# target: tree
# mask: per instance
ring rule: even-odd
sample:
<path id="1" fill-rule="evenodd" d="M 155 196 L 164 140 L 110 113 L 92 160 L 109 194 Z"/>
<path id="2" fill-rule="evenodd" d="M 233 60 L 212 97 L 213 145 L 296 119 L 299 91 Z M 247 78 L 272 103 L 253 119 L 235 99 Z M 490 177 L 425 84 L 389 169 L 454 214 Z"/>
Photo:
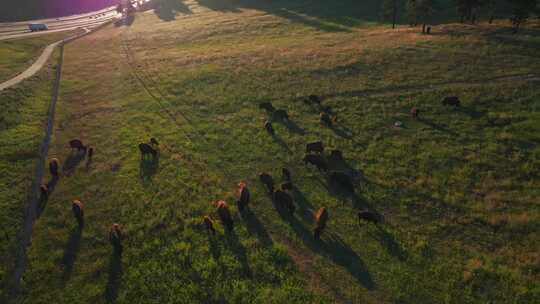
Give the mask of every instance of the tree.
<path id="1" fill-rule="evenodd" d="M 433 14 L 435 10 L 435 0 L 416 0 L 417 15 L 419 19 L 422 24 L 422 33 L 426 33 L 426 26 L 429 20 Z"/>
<path id="2" fill-rule="evenodd" d="M 456 7 L 457 10 L 460 15 L 462 24 L 465 21 L 470 21 L 473 25 L 476 21 L 477 17 L 477 12 L 480 7 L 483 3 L 483 2 L 487 2 L 491 0 L 484 1 L 480 0 L 454 0 Z"/>
<path id="3" fill-rule="evenodd" d="M 397 21 L 398 4 L 398 0 L 384 0 L 382 6 L 383 4 L 383 14 L 382 16 L 384 21 L 392 20 L 392 28 L 395 29 Z"/>
<path id="4" fill-rule="evenodd" d="M 514 33 L 518 32 L 522 24 L 526 22 L 531 14 L 537 9 L 538 4 L 538 0 L 507 0 L 511 7 L 511 15 L 510 20 L 512 23 L 514 29 Z"/>

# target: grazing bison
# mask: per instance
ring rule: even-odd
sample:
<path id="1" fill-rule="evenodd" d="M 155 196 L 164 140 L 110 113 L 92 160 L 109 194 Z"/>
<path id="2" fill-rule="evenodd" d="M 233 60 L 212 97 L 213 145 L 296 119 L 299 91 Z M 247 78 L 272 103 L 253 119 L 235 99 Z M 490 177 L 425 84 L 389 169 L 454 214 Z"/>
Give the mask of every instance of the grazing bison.
<path id="1" fill-rule="evenodd" d="M 69 144 L 72 150 L 77 148 L 78 152 L 83 151 L 87 152 L 86 151 L 87 147 L 83 144 L 81 140 L 77 139 L 74 139 L 70 141 Z"/>
<path id="2" fill-rule="evenodd" d="M 344 188 L 348 191 L 352 193 L 355 191 L 353 182 L 352 181 L 351 177 L 346 174 L 343 172 L 337 171 L 335 171 L 330 173 L 330 181 L 335 184 L 337 184 Z"/>
<path id="3" fill-rule="evenodd" d="M 273 196 L 274 200 L 279 207 L 282 208 L 286 208 L 291 216 L 294 215 L 295 210 L 296 208 L 293 201 L 292 197 L 286 192 L 281 190 L 276 190 Z"/>
<path id="4" fill-rule="evenodd" d="M 321 123 L 329 127 L 330 127 L 334 124 L 333 123 L 332 119 L 329 114 L 322 112 L 320 114 L 320 119 Z"/>
<path id="5" fill-rule="evenodd" d="M 270 121 L 266 121 L 264 125 L 264 127 L 269 134 L 274 135 L 275 135 L 275 132 L 273 127 Z"/>
<path id="6" fill-rule="evenodd" d="M 110 242 L 113 247 L 115 253 L 119 255 L 123 254 L 122 253 L 122 241 L 123 235 L 120 224 L 115 223 L 110 227 L 108 236 Z"/>
<path id="7" fill-rule="evenodd" d="M 49 166 L 50 174 L 54 177 L 58 177 L 58 175 L 59 161 L 55 158 L 54 158 L 49 162 Z"/>
<path id="8" fill-rule="evenodd" d="M 250 192 L 245 183 L 241 182 L 239 184 L 237 205 L 240 212 L 243 212 L 244 208 L 249 204 L 250 198 Z"/>
<path id="9" fill-rule="evenodd" d="M 40 201 L 42 202 L 47 201 L 49 192 L 48 191 L 48 187 L 46 185 L 42 184 L 40 187 Z"/>
<path id="10" fill-rule="evenodd" d="M 322 155 L 312 154 L 306 154 L 303 159 L 304 163 L 308 164 L 309 163 L 316 166 L 318 169 L 319 170 L 326 171 L 328 170 L 328 166 L 325 160 Z"/>
<path id="11" fill-rule="evenodd" d="M 269 102 L 259 103 L 259 108 L 262 109 L 266 110 L 268 112 L 274 112 L 275 110 L 275 109 L 271 103 Z"/>
<path id="12" fill-rule="evenodd" d="M 157 151 L 151 146 L 147 144 L 143 143 L 142 143 L 138 146 L 141 153 L 141 158 L 143 158 L 147 155 L 151 155 L 152 157 L 156 157 L 157 153 Z"/>
<path id="13" fill-rule="evenodd" d="M 320 235 L 322 234 L 325 229 L 328 219 L 328 213 L 327 208 L 323 207 L 318 210 L 318 211 L 315 217 L 316 227 L 315 225 L 314 232 L 314 238 L 316 239 L 320 239 Z"/>
<path id="14" fill-rule="evenodd" d="M 150 139 L 151 145 L 155 146 L 159 146 L 159 142 L 154 138 L 152 138 Z"/>
<path id="15" fill-rule="evenodd" d="M 331 151 L 330 155 L 330 159 L 336 161 L 343 161 L 343 154 L 341 150 L 339 150 L 335 149 Z"/>
<path id="16" fill-rule="evenodd" d="M 317 95 L 312 95 L 308 96 L 308 98 L 309 102 L 313 104 L 317 104 L 320 105 L 322 101 Z"/>
<path id="17" fill-rule="evenodd" d="M 358 217 L 359 221 L 365 221 L 369 223 L 372 223 L 376 225 L 380 223 L 381 221 L 381 217 L 377 214 L 373 212 L 369 211 L 361 211 L 358 213 Z"/>
<path id="18" fill-rule="evenodd" d="M 270 194 L 274 192 L 274 181 L 271 175 L 267 173 L 260 173 L 259 176 L 260 181 L 266 186 Z"/>
<path id="19" fill-rule="evenodd" d="M 285 182 L 283 183 L 282 183 L 280 188 L 282 189 L 280 190 L 287 191 L 292 191 L 294 188 L 293 184 L 291 183 L 293 182 Z"/>
<path id="20" fill-rule="evenodd" d="M 289 118 L 287 111 L 283 109 L 277 109 L 273 114 L 274 119 L 282 121 L 287 121 Z"/>
<path id="21" fill-rule="evenodd" d="M 293 181 L 291 179 L 291 173 L 289 169 L 287 168 L 282 168 L 282 173 L 283 179 L 289 182 Z"/>
<path id="22" fill-rule="evenodd" d="M 77 221 L 79 226 L 82 227 L 84 223 L 84 207 L 83 203 L 78 200 L 74 200 L 72 203 L 72 211 L 74 216 Z"/>
<path id="23" fill-rule="evenodd" d="M 324 151 L 324 147 L 322 142 L 321 141 L 317 141 L 317 142 L 308 143 L 306 146 L 306 153 L 314 152 L 317 153 L 323 153 Z"/>
<path id="24" fill-rule="evenodd" d="M 419 115 L 419 109 L 415 107 L 413 107 L 410 111 L 410 113 L 413 119 L 418 119 Z"/>
<path id="25" fill-rule="evenodd" d="M 451 96 L 449 97 L 445 97 L 442 102 L 443 105 L 448 106 L 452 106 L 459 107 L 461 104 L 461 102 L 459 98 L 455 96 Z"/>
<path id="26" fill-rule="evenodd" d="M 206 226 L 207 231 L 211 232 L 214 236 L 216 232 L 214 227 L 213 220 L 208 216 L 204 216 L 203 220 L 204 222 L 205 228 Z"/>
<path id="27" fill-rule="evenodd" d="M 88 158 L 89 160 L 92 159 L 94 151 L 94 148 L 93 147 L 89 147 L 88 150 Z"/>
<path id="28" fill-rule="evenodd" d="M 232 231 L 234 227 L 234 223 L 228 206 L 226 202 L 222 200 L 217 203 L 217 209 L 218 217 L 219 215 L 221 221 L 228 231 Z"/>

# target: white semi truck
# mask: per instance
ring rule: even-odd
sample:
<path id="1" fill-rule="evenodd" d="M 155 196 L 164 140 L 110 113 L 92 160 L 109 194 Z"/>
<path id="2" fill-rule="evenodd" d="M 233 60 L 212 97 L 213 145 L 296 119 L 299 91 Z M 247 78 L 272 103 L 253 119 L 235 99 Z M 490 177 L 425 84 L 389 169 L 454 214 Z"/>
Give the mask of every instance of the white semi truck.
<path id="1" fill-rule="evenodd" d="M 48 26 L 45 24 L 29 24 L 28 27 L 31 32 L 42 31 L 48 30 Z"/>

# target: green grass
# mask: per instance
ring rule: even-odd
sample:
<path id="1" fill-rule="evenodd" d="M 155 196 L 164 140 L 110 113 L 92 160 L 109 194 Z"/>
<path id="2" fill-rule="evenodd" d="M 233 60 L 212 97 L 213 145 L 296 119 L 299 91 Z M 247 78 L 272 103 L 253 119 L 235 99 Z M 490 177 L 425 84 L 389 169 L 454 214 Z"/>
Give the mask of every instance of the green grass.
<path id="1" fill-rule="evenodd" d="M 540 162 L 539 137 L 540 125 L 539 82 L 525 77 L 538 71 L 538 36 L 534 26 L 520 36 L 511 35 L 506 22 L 478 26 L 448 25 L 437 27 L 435 35 L 423 36 L 415 29 L 403 27 L 396 31 L 380 26 L 345 4 L 334 7 L 298 5 L 304 1 L 250 6 L 239 0 L 234 6 L 214 6 L 207 1 L 185 1 L 192 13 L 165 23 L 151 12 L 139 14 L 131 27 L 109 27 L 67 46 L 61 92 L 50 155 L 68 163 L 74 160 L 66 146 L 69 139 L 80 138 L 97 149 L 92 162 L 81 161 L 70 175 L 62 176 L 35 227 L 20 303 L 118 302 L 128 303 L 536 303 L 540 295 L 538 270 Z M 353 199 L 328 190 L 324 175 L 300 162 L 307 142 L 318 140 L 344 151 L 347 164 L 339 167 L 357 172 L 357 195 Z M 278 213 L 257 179 L 257 172 L 270 171 L 277 179 L 283 165 L 293 172 L 297 213 L 293 219 Z M 207 213 L 216 218 L 213 202 L 225 198 L 232 207 L 236 225 L 235 232 L 227 235 L 219 223 L 217 237 L 207 236 L 201 221 Z M 261 127 L 268 116 L 256 105 L 271 100 L 276 107 L 287 109 L 296 128 L 275 123 L 276 137 L 272 139 Z M 300 97 L 319 93 L 339 116 L 339 125 L 333 130 L 320 126 L 317 110 L 305 105 Z M 126 235 L 122 260 L 116 259 L 107 240 L 107 228 L 114 222 L 123 224 Z M 247 181 L 254 199 L 247 214 L 240 216 L 234 205 L 234 189 L 239 181 Z M 161 151 L 158 164 L 141 163 L 136 144 L 158 137 Z M 330 210 L 329 226 L 319 243 L 312 239 L 313 215 L 322 205 Z M 381 228 L 357 224 L 356 210 L 368 207 L 386 216 Z M 84 230 L 78 230 L 69 207 L 74 198 L 86 204 Z M 460 110 L 441 107 L 441 98 L 457 94 L 464 102 Z M 411 106 L 420 107 L 423 120 L 413 121 L 407 114 Z M 405 124 L 403 128 L 391 127 L 397 119 Z"/>
<path id="2" fill-rule="evenodd" d="M 0 141 L 2 145 L 0 152 L 0 258 L 0 300 L 5 296 L 8 272 L 14 268 L 15 250 L 23 221 L 25 208 L 28 196 L 28 190 L 34 177 L 35 168 L 38 157 L 39 148 L 42 143 L 55 72 L 55 65 L 57 56 L 55 52 L 51 59 L 52 63 L 47 64 L 41 72 L 17 86 L 0 92 Z"/>
<path id="3" fill-rule="evenodd" d="M 22 72 L 34 62 L 39 57 L 46 46 L 52 43 L 74 35 L 80 31 L 67 31 L 69 32 L 54 33 L 43 35 L 37 37 L 0 41 L 0 82 L 6 81 Z"/>

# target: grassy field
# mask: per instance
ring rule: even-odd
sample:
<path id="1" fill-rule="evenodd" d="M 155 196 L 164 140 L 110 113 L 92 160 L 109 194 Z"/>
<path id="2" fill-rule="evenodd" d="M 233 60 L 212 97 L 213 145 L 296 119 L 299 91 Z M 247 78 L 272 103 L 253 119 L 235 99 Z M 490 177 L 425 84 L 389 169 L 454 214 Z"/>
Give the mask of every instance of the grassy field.
<path id="1" fill-rule="evenodd" d="M 79 31 L 69 31 L 67 32 L 53 33 L 31 38 L 8 40 L 0 41 L 0 82 L 5 81 L 24 71 L 28 67 L 38 58 L 46 46 L 52 43 L 74 35 Z"/>
<path id="2" fill-rule="evenodd" d="M 474 26 L 452 24 L 436 27 L 433 35 L 420 35 L 417 28 L 402 27 L 395 31 L 376 25 L 371 6 L 352 6 L 348 0 L 336 7 L 317 1 L 280 1 L 258 5 L 248 1 L 221 2 L 187 1 L 172 12 L 138 14 L 130 27 L 108 27 L 67 46 L 61 92 L 49 158 L 59 157 L 65 170 L 36 224 L 19 303 L 378 303 L 537 303 L 540 297 L 539 207 L 540 183 L 540 81 L 538 77 L 540 36 L 534 23 L 520 35 L 512 35 L 507 22 Z M 357 192 L 352 197 L 330 188 L 324 174 L 301 162 L 306 143 L 317 140 L 344 151 L 345 162 L 332 167 L 354 174 Z M 277 180 L 282 166 L 292 169 L 297 212 L 293 218 L 277 211 L 256 176 L 261 171 L 271 172 Z M 226 233 L 219 223 L 217 236 L 209 236 L 202 226 L 202 216 L 215 213 L 213 202 L 224 198 L 231 205 L 236 226 L 233 233 Z M 275 125 L 276 137 L 269 136 L 261 126 L 268 117 L 257 105 L 269 100 L 278 108 L 287 109 L 292 123 Z M 301 102 L 309 94 L 319 94 L 340 118 L 333 129 L 320 126 L 318 110 Z M 126 236 L 122 258 L 112 254 L 106 231 L 115 221 L 123 225 Z M 247 181 L 254 199 L 244 215 L 235 210 L 234 190 L 239 181 Z M 142 162 L 136 145 L 152 137 L 160 139 L 160 154 L 157 162 Z M 329 209 L 331 219 L 321 241 L 312 239 L 313 215 L 323 205 Z M 66 143 L 72 138 L 81 138 L 97 150 L 92 161 L 71 155 Z M 379 227 L 358 224 L 356 212 L 367 207 L 385 216 L 385 223 Z M 85 203 L 85 227 L 78 230 L 69 205 L 76 198 Z M 459 95 L 464 105 L 458 109 L 443 107 L 439 101 L 448 95 Z M 421 110 L 421 120 L 413 120 L 407 115 L 413 105 Z"/>
<path id="3" fill-rule="evenodd" d="M 28 191 L 33 179 L 40 146 L 43 140 L 44 130 L 51 97 L 57 54 L 55 53 L 51 58 L 51 63 L 45 66 L 41 72 L 17 86 L 0 92 L 0 141 L 2 145 L 0 152 L 0 258 L 0 300 L 5 296 L 8 272 L 12 270 L 14 266 L 15 250 L 24 215 L 24 209 L 28 196 Z"/>

